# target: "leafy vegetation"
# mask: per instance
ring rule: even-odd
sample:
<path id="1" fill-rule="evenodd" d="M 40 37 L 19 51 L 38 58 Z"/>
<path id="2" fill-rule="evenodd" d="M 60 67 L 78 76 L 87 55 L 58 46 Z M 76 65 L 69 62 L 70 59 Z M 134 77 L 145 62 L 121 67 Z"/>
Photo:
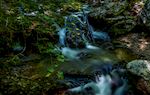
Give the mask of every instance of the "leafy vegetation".
<path id="1" fill-rule="evenodd" d="M 44 92 L 49 90 L 49 88 L 52 88 L 56 86 L 52 79 L 52 82 L 50 78 L 63 79 L 63 73 L 57 70 L 58 69 L 60 64 L 64 62 L 64 57 L 61 53 L 54 49 L 58 43 L 58 37 L 57 33 L 60 27 L 63 27 L 64 23 L 64 16 L 69 14 L 69 11 L 76 11 L 80 10 L 82 4 L 75 0 L 19 0 L 0 0 L 0 47 L 0 57 L 4 60 L 0 60 L 1 66 L 2 71 L 0 69 L 2 81 L 0 81 L 0 83 L 4 83 L 1 87 L 2 90 L 8 86 L 10 87 L 4 92 L 1 93 L 6 94 L 10 94 L 15 93 L 16 95 L 21 94 L 38 94 L 44 91 L 37 91 L 41 89 L 45 90 Z M 33 59 L 37 59 L 32 56 L 30 56 L 34 54 L 36 55 L 40 55 L 40 57 L 37 61 Z M 45 59 L 50 59 L 47 61 L 41 62 L 40 60 L 44 58 Z M 32 64 L 32 68 L 28 67 L 29 62 L 33 63 Z M 43 64 L 41 68 L 37 66 L 41 64 Z M 28 70 L 25 70 L 25 69 L 27 65 Z M 15 73 L 12 69 L 16 69 Z M 43 68 L 47 68 L 45 70 L 41 69 Z M 36 79 L 39 78 L 39 80 L 33 80 Z M 46 67 L 47 65 L 48 63 L 48 67 Z M 40 75 L 42 75 L 42 79 Z M 18 87 L 20 88 L 22 89 L 18 89 Z M 46 82 L 46 85 L 42 85 L 45 84 Z M 18 73 L 21 72 L 23 73 Z"/>
<path id="2" fill-rule="evenodd" d="M 45 53 L 49 53 L 57 42 L 57 36 L 53 36 L 58 34 L 57 33 L 58 27 L 56 27 L 56 23 L 59 26 L 63 25 L 64 21 L 64 20 L 63 16 L 66 15 L 67 11 L 72 10 L 79 10 L 81 6 L 82 5 L 74 0 L 43 0 L 45 1 L 39 0 L 38 1 L 32 0 L 15 0 L 11 1 L 7 0 L 1 0 L 0 13 L 0 34 L 4 36 L 0 39 L 0 45 L 2 46 L 0 49 L 0 54 L 2 55 L 6 55 L 11 53 L 13 48 L 15 48 L 12 46 L 16 43 L 21 43 L 22 45 L 20 46 L 26 47 L 25 53 L 31 50 L 33 52 Z M 3 48 L 7 47 L 7 49 Z M 37 49 L 35 50 L 32 49 Z"/>

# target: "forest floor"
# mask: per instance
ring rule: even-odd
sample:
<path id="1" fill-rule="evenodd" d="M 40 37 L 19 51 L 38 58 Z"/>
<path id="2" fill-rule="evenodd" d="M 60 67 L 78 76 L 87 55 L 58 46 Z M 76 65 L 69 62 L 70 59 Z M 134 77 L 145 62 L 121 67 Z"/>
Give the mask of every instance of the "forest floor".
<path id="1" fill-rule="evenodd" d="M 50 64 L 51 59 L 45 58 L 46 59 L 41 59 L 39 55 L 33 55 L 32 54 L 33 59 L 32 57 L 31 60 L 27 62 L 23 62 L 15 64 L 11 64 L 7 63 L 7 58 L 2 61 L 2 60 L 0 61 L 1 65 L 0 70 L 0 95 L 35 95 L 48 95 L 45 93 L 48 93 L 52 88 L 56 88 L 57 87 L 56 84 L 57 84 L 54 77 L 52 79 L 49 74 L 51 69 L 54 64 Z M 54 76 L 57 77 L 57 75 Z M 47 94 L 50 95 L 52 94 Z M 36 58 L 34 57 L 36 56 Z"/>

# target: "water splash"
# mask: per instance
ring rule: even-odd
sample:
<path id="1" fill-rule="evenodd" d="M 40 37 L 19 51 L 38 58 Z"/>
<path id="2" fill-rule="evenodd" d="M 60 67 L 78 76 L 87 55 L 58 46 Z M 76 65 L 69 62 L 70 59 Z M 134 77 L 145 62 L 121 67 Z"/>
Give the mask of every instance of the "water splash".
<path id="1" fill-rule="evenodd" d="M 74 88 L 68 89 L 68 91 L 64 94 L 67 95 L 127 95 L 127 88 L 128 90 L 127 80 L 122 78 L 119 79 L 119 81 L 122 81 L 122 85 L 118 86 L 116 86 L 116 87 L 112 89 L 112 87 L 113 77 L 110 75 L 109 74 L 105 75 L 101 74 L 103 75 L 97 75 L 95 78 L 95 82 L 93 81 L 88 83 L 84 85 L 79 86 Z"/>

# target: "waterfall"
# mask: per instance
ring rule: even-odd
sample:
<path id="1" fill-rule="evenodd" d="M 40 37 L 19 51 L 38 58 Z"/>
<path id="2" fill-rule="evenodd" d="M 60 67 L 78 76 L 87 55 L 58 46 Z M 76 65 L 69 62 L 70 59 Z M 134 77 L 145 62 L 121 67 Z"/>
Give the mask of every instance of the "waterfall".
<path id="1" fill-rule="evenodd" d="M 62 49 L 61 52 L 68 58 L 73 59 L 80 58 L 76 56 L 80 53 L 78 52 L 71 47 L 73 47 L 79 51 L 80 46 L 82 46 L 83 45 L 85 49 L 96 50 L 100 49 L 98 48 L 100 47 L 95 46 L 95 40 L 102 41 L 110 41 L 110 37 L 109 37 L 108 33 L 101 31 L 95 31 L 95 30 L 91 24 L 89 22 L 87 13 L 88 14 L 90 11 L 86 8 L 90 8 L 87 6 L 83 6 L 83 7 L 82 11 L 78 12 L 71 13 L 71 14 L 65 17 L 64 27 L 59 29 L 58 36 L 59 34 L 59 46 L 63 48 Z M 67 55 L 67 54 L 66 52 L 73 53 L 69 55 Z"/>

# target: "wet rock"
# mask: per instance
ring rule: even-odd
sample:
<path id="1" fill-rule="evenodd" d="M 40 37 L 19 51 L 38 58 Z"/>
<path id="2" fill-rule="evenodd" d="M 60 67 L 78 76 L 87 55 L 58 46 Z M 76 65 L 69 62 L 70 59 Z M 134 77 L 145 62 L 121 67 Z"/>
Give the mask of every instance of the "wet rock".
<path id="1" fill-rule="evenodd" d="M 133 82 L 135 82 L 135 84 L 136 88 L 142 92 L 145 94 L 143 95 L 149 95 L 150 93 L 150 61 L 146 60 L 136 60 L 129 62 L 127 65 L 127 70 L 133 74 L 134 75 L 136 75 L 140 77 L 134 80 L 138 80 Z"/>
<path id="2" fill-rule="evenodd" d="M 72 15 L 71 15 L 67 17 L 66 17 L 65 21 L 66 19 L 65 24 L 65 30 L 61 30 L 59 33 L 61 42 L 60 44 L 64 46 L 68 46 L 72 48 L 83 47 L 85 46 L 85 41 L 83 35 L 84 37 L 84 33 L 86 33 L 85 29 L 85 25 L 84 20 L 83 22 L 80 18 L 84 19 L 83 14 L 74 14 Z"/>

